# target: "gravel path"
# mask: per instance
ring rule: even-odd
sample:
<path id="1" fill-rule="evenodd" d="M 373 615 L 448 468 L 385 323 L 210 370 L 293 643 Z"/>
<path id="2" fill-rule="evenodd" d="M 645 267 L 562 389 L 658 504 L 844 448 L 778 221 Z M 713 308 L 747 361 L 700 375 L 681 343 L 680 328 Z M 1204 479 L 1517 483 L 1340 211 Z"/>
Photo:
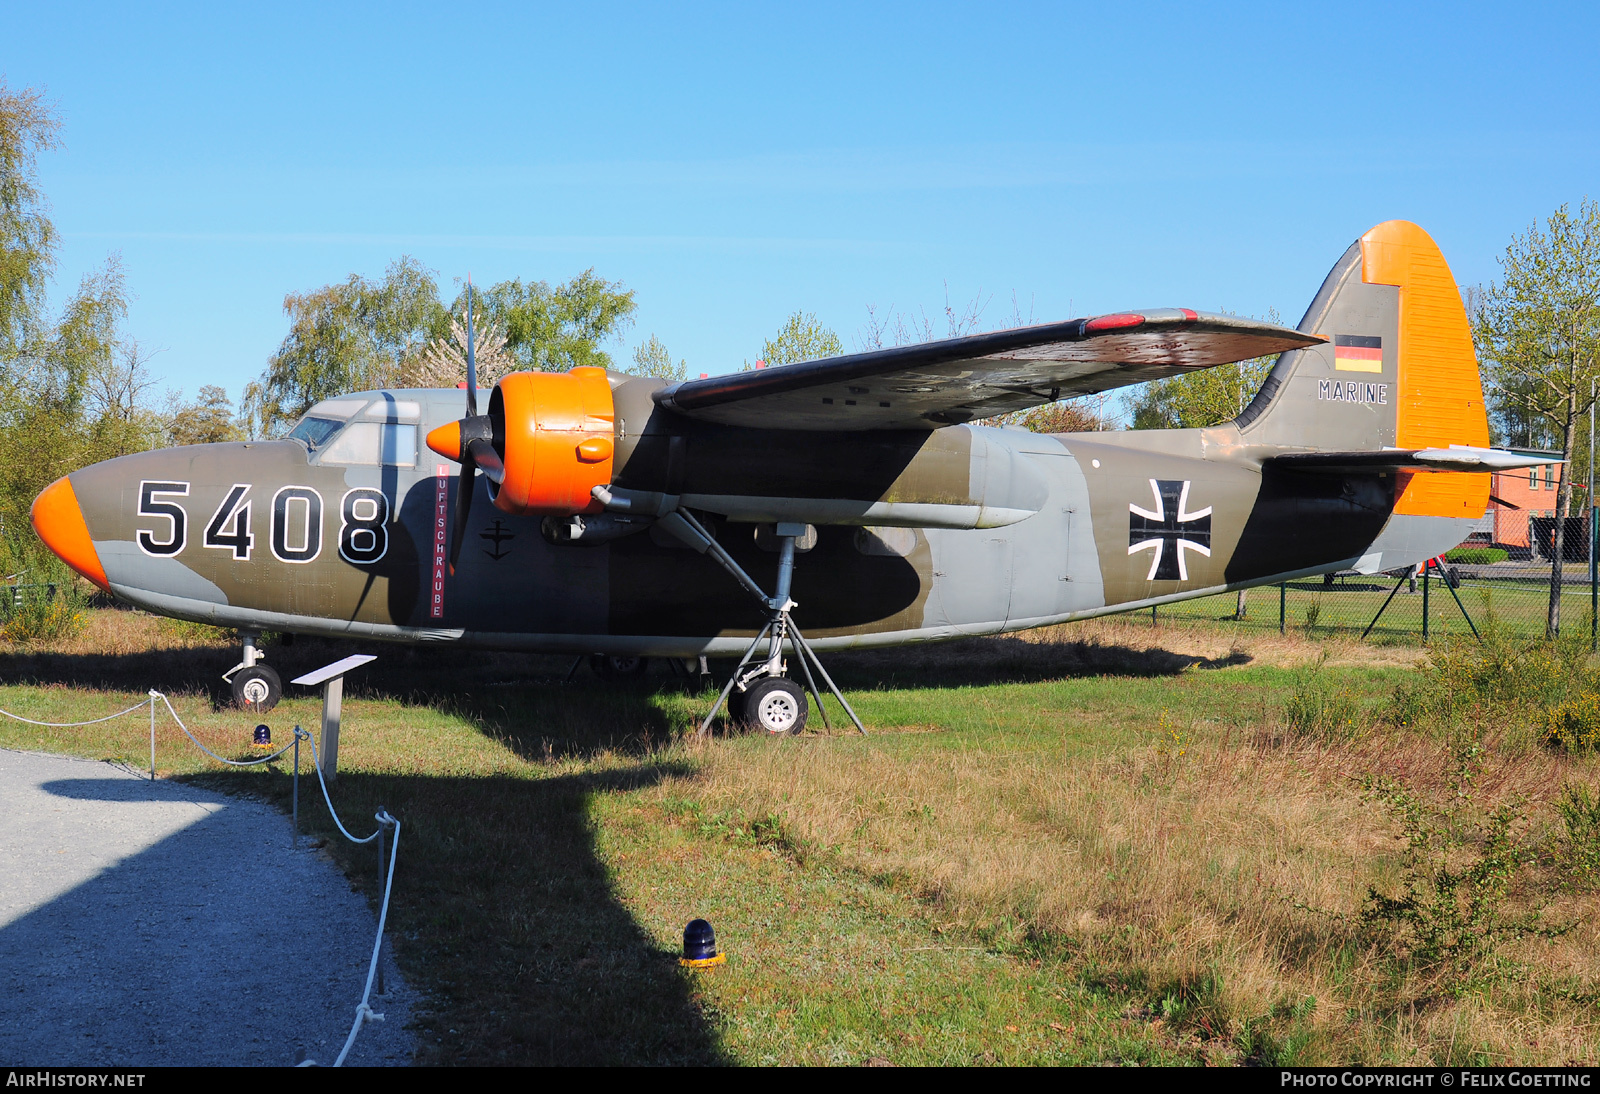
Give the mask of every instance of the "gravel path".
<path id="1" fill-rule="evenodd" d="M 288 1065 L 301 1048 L 313 1059 L 331 1064 L 348 1033 L 365 979 L 376 923 L 366 901 L 324 854 L 290 850 L 290 820 L 268 806 L 176 783 L 149 780 L 104 763 L 0 749 L 0 1066 Z M 408 1065 L 414 1044 L 406 1025 L 413 997 L 386 956 L 387 995 L 372 1000 L 386 1022 L 366 1025 L 347 1064 Z"/>

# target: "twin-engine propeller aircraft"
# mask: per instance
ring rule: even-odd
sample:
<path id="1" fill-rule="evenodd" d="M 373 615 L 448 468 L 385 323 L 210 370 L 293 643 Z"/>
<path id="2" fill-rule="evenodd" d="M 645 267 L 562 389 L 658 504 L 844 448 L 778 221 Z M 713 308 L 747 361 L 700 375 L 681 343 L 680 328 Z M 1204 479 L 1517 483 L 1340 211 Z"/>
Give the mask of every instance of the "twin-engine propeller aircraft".
<path id="1" fill-rule="evenodd" d="M 643 658 L 744 654 L 724 693 L 736 718 L 777 734 L 800 730 L 822 669 L 813 652 L 1015 631 L 1347 568 L 1367 573 L 1418 564 L 1459 543 L 1486 510 L 1490 471 L 1545 462 L 1490 448 L 1484 398 L 1462 299 L 1438 247 L 1418 226 L 1394 220 L 1366 232 L 1336 263 L 1297 329 L 1180 308 L 1117 313 L 672 384 L 593 368 L 506 375 L 479 412 L 474 366 L 461 390 L 382 390 L 317 403 L 283 440 L 180 447 L 103 461 L 54 482 L 35 500 L 32 523 L 45 543 L 81 575 L 140 609 L 241 631 L 245 657 L 230 675 L 237 700 L 262 710 L 277 701 L 281 683 L 253 646 L 261 630 L 595 655 L 640 666 Z M 1044 434 L 973 424 L 989 416 L 1262 355 L 1282 354 L 1259 393 L 1236 419 L 1209 429 Z M 799 671 L 787 676 L 786 642 Z"/>

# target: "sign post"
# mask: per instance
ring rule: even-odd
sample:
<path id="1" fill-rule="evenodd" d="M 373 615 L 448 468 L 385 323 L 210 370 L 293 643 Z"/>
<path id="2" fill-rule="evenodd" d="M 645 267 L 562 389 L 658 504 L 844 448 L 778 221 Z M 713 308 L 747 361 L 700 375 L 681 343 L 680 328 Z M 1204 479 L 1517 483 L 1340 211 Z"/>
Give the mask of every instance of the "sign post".
<path id="1" fill-rule="evenodd" d="M 336 781 L 339 734 L 342 705 L 342 681 L 346 673 L 376 659 L 374 655 L 356 654 L 294 679 L 291 683 L 307 686 L 323 685 L 323 695 L 321 739 L 319 753 L 319 768 L 325 781 L 330 784 Z"/>

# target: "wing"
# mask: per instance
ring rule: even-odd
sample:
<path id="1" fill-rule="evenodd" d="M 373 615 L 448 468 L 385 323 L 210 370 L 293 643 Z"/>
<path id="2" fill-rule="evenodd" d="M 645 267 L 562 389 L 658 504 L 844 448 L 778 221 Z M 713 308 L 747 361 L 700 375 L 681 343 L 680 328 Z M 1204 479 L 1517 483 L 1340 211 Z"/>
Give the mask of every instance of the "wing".
<path id="1" fill-rule="evenodd" d="M 923 429 L 1025 409 L 1071 395 L 1087 394 L 1316 344 L 1327 339 L 1273 324 L 1183 309 L 1162 309 L 1095 317 L 868 352 L 684 382 L 660 390 L 653 397 L 663 407 L 694 418 L 738 426 L 807 430 Z"/>

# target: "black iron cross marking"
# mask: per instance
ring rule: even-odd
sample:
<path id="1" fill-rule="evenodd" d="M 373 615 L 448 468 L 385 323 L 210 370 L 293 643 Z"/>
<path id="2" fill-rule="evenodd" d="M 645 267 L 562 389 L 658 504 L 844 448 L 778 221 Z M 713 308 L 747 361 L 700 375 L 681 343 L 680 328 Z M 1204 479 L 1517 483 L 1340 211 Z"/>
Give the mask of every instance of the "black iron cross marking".
<path id="1" fill-rule="evenodd" d="M 483 551 L 492 559 L 498 561 L 508 555 L 510 550 L 501 549 L 501 544 L 516 538 L 515 534 L 507 532 L 504 528 L 501 520 L 496 519 L 489 532 L 480 533 L 480 538 L 490 540 L 494 547 L 493 551 L 487 550 Z"/>
<path id="2" fill-rule="evenodd" d="M 1153 512 L 1130 503 L 1129 555 L 1148 548 L 1154 552 L 1147 580 L 1188 580 L 1184 550 L 1189 549 L 1209 557 L 1211 537 L 1211 506 L 1192 513 L 1186 509 L 1190 481 L 1158 480 L 1150 479 L 1157 508 Z"/>

